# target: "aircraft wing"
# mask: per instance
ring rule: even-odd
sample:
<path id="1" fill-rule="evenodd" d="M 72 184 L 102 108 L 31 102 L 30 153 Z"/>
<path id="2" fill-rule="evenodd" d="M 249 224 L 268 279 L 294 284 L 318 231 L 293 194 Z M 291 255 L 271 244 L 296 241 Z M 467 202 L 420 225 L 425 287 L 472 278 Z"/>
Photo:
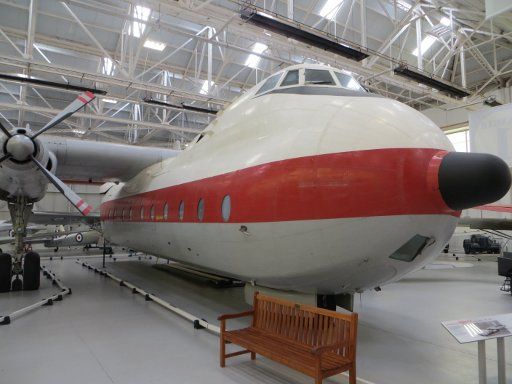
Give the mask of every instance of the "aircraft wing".
<path id="1" fill-rule="evenodd" d="M 38 138 L 56 157 L 57 163 L 56 176 L 64 181 L 87 182 L 124 181 L 129 179 L 145 168 L 168 158 L 175 157 L 180 151 L 164 148 L 148 147 L 72 139 L 53 136 L 43 135 Z"/>
<path id="2" fill-rule="evenodd" d="M 462 217 L 459 222 L 459 225 L 463 226 L 467 226 L 472 229 L 477 229 L 500 230 L 512 230 L 512 219 L 492 218 L 480 218 Z"/>
<path id="3" fill-rule="evenodd" d="M 68 225 L 80 223 L 86 224 L 92 226 L 99 225 L 100 221 L 100 216 L 99 212 L 91 212 L 88 216 L 84 216 L 79 212 L 33 212 L 30 218 L 29 217 L 29 222 L 34 224 L 55 225 Z"/>
<path id="4" fill-rule="evenodd" d="M 467 216 L 463 217 L 459 220 L 459 225 L 464 226 L 468 226 L 472 229 L 502 230 L 512 230 L 512 219 L 504 218 L 476 218 Z M 504 205 L 490 204 L 488 205 L 481 206 L 473 208 L 477 210 L 497 212 L 506 213 L 512 213 L 512 205 Z"/>

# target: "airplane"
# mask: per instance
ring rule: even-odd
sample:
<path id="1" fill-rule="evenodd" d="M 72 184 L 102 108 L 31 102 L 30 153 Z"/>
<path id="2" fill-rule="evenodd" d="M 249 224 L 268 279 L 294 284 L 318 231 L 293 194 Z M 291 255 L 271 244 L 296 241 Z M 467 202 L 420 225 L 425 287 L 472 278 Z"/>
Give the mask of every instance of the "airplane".
<path id="1" fill-rule="evenodd" d="M 498 201 L 509 190 L 512 179 L 507 163 L 491 154 L 457 153 L 442 131 L 424 115 L 404 104 L 367 91 L 348 73 L 325 65 L 302 64 L 283 69 L 265 79 L 233 102 L 182 152 L 161 151 L 151 165 L 140 163 L 136 154 L 123 157 L 123 164 L 114 159 L 128 147 L 101 142 L 115 165 L 124 164 L 116 169 L 103 169 L 105 151 L 97 151 L 99 143 L 80 141 L 81 156 L 69 150 L 65 160 L 39 135 L 91 100 L 94 95 L 81 96 L 68 108 L 35 134 L 18 128 L 11 132 L 4 129 L 4 160 L 0 173 L 8 173 L 19 181 L 17 189 L 0 182 L 0 188 L 19 212 L 23 212 L 28 202 L 42 198 L 49 178 L 84 215 L 90 208 L 58 178 L 90 180 L 117 180 L 103 185 L 101 191 L 105 194 L 99 209 L 103 235 L 113 243 L 173 260 L 198 269 L 246 281 L 252 286 L 316 295 L 319 305 L 331 308 L 338 295 L 351 295 L 395 281 L 428 263 L 440 253 L 453 233 L 462 210 Z M 155 148 L 129 147 L 142 155 L 155 154 Z M 74 162 L 73 173 L 65 172 L 66 162 Z M 70 139 L 57 139 L 72 146 L 79 146 Z M 45 158 L 57 158 L 45 167 Z M 24 170 L 16 162 L 24 162 Z"/>
<path id="2" fill-rule="evenodd" d="M 50 239 L 46 239 L 43 243 L 45 247 L 51 248 L 55 248 L 54 251 L 57 252 L 60 247 L 70 246 L 68 247 L 80 246 L 89 249 L 91 245 L 96 245 L 99 243 L 101 236 L 102 236 L 100 232 L 94 229 L 82 231 L 75 231 L 70 233 L 60 234 Z M 111 247 L 108 247 L 110 251 L 111 251 Z"/>

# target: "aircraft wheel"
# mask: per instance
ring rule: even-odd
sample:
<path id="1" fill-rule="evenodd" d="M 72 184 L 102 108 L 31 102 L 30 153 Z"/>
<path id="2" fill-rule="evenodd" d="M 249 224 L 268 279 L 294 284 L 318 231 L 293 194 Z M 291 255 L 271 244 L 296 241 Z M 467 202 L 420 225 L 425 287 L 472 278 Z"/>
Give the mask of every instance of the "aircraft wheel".
<path id="1" fill-rule="evenodd" d="M 30 252 L 25 255 L 24 260 L 23 276 L 24 284 L 24 290 L 35 290 L 39 289 L 40 283 L 40 257 L 38 253 L 34 252 Z"/>
<path id="2" fill-rule="evenodd" d="M 11 287 L 12 271 L 12 260 L 11 255 L 5 253 L 1 253 L 0 256 L 0 292 L 6 292 L 10 291 Z"/>
<path id="3" fill-rule="evenodd" d="M 12 291 L 18 291 L 22 290 L 23 284 L 21 278 L 20 280 L 18 276 L 16 276 L 14 280 L 12 282 Z"/>

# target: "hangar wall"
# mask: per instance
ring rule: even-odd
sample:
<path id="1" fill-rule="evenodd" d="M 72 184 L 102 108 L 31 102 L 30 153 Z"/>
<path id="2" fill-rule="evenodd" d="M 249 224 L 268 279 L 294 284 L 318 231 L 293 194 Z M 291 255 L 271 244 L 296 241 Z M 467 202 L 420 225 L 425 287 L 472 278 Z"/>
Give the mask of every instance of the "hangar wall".
<path id="1" fill-rule="evenodd" d="M 443 129 L 457 128 L 468 124 L 468 113 L 474 112 L 483 108 L 492 108 L 484 105 L 480 102 L 477 103 L 467 108 L 462 108 L 455 106 L 451 107 L 446 107 L 442 109 L 438 108 L 433 108 L 422 110 L 421 112 L 435 122 L 440 127 Z M 511 103 L 512 101 L 512 87 L 508 86 L 485 94 L 486 97 L 494 96 L 498 102 L 502 104 Z"/>
<path id="2" fill-rule="evenodd" d="M 53 185 L 49 185 L 48 192 L 44 198 L 35 204 L 35 211 L 67 212 L 75 212 L 76 210 L 60 193 Z M 86 185 L 72 184 L 74 185 L 69 185 L 77 194 L 93 207 L 93 211 L 98 213 L 102 195 L 99 194 L 99 185 Z M 10 217 L 7 205 L 4 201 L 0 205 L 0 220 L 10 220 Z"/>

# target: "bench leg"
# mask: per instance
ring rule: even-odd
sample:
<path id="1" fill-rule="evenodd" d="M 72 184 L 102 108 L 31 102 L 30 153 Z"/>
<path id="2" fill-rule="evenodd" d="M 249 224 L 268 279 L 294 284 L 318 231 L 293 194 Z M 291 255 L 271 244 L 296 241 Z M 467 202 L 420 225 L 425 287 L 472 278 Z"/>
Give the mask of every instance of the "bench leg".
<path id="1" fill-rule="evenodd" d="M 255 360 L 256 358 L 256 353 L 255 352 L 251 352 L 251 360 Z"/>
<path id="2" fill-rule="evenodd" d="M 353 366 L 349 371 L 349 383 L 352 384 L 356 384 L 357 379 L 356 374 L 356 368 L 354 364 Z"/>
<path id="3" fill-rule="evenodd" d="M 315 379 L 315 384 L 322 384 L 323 379 L 322 378 L 321 376 L 317 376 Z"/>
<path id="4" fill-rule="evenodd" d="M 221 367 L 225 367 L 225 354 L 226 344 L 224 339 L 221 335 L 220 342 L 220 365 Z"/>

